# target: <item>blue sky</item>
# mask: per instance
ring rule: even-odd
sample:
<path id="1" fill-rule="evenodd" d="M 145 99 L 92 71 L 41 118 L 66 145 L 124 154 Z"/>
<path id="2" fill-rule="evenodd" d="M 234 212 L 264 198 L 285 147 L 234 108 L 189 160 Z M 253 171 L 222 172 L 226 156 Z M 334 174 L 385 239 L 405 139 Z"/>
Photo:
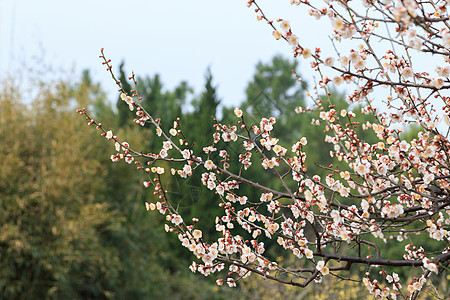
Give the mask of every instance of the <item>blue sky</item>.
<path id="1" fill-rule="evenodd" d="M 191 1 L 175 0 L 170 1 L 142 0 L 130 1 L 102 0 L 59 1 L 53 0 L 0 0 L 0 74 L 14 73 L 24 64 L 29 67 L 36 64 L 36 58 L 41 58 L 53 67 L 68 70 L 75 69 L 75 74 L 86 68 L 90 69 L 95 79 L 101 82 L 104 88 L 111 91 L 115 90 L 115 86 L 102 66 L 98 56 L 100 48 L 104 47 L 106 53 L 116 66 L 125 58 L 127 70 L 132 70 L 139 75 L 159 73 L 166 87 L 171 88 L 181 81 L 186 79 L 195 89 L 196 93 L 200 93 L 204 80 L 205 71 L 209 65 L 215 77 L 219 95 L 227 105 L 235 105 L 243 100 L 246 83 L 251 79 L 257 61 L 269 61 L 272 56 L 279 54 L 290 55 L 290 47 L 282 41 L 277 41 L 272 37 L 270 27 L 257 20 L 253 9 L 247 8 L 245 0 L 195 0 Z M 296 22 L 306 29 L 301 31 L 303 40 L 317 41 L 317 35 L 301 14 L 300 10 L 290 6 L 288 0 L 261 0 L 260 4 L 271 18 L 290 18 L 292 25 Z M 301 71 L 307 74 L 309 67 L 303 67 Z"/>

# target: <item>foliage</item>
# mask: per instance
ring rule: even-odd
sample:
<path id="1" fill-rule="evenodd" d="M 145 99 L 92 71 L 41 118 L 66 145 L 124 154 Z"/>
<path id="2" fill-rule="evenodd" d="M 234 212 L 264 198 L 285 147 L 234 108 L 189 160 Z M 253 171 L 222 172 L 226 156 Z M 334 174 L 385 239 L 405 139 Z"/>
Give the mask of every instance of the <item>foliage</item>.
<path id="1" fill-rule="evenodd" d="M 102 165 L 93 158 L 103 146 L 95 147 L 87 136 L 93 138 L 93 133 L 77 122 L 67 110 L 70 98 L 67 85 L 60 83 L 53 90 L 50 86 L 41 89 L 38 98 L 30 108 L 21 103 L 20 96 L 16 88 L 5 83 L 2 88 L 1 109 L 1 159 L 3 163 L 1 170 L 1 211 L 2 227 L 0 241 L 2 274 L 0 287 L 1 293 L 5 298 L 43 298 L 56 296 L 77 297 L 108 297 L 114 288 L 111 283 L 118 279 L 120 262 L 117 249 L 105 246 L 102 241 L 101 233 L 116 230 L 122 221 L 120 215 L 113 211 L 108 210 L 108 204 L 96 201 L 95 195 L 103 187 L 103 182 L 96 179 L 104 176 Z"/>
<path id="2" fill-rule="evenodd" d="M 0 97 L 0 158 L 2 162 L 0 190 L 0 299 L 161 299 L 167 297 L 174 299 L 195 299 L 211 297 L 217 287 L 206 281 L 195 278 L 187 268 L 179 270 L 178 265 L 189 265 L 178 248 L 173 247 L 173 239 L 168 239 L 161 225 L 165 219 L 159 216 L 151 217 L 142 209 L 148 193 L 141 188 L 139 177 L 128 165 L 109 164 L 110 159 L 105 154 L 115 147 L 96 138 L 99 131 L 89 128 L 72 113 L 74 105 L 83 105 L 91 108 L 108 126 L 116 126 L 117 118 L 99 85 L 93 82 L 86 70 L 80 81 L 70 84 L 64 81 L 50 82 L 41 82 L 38 87 L 37 98 L 31 101 L 20 94 L 18 87 L 11 85 L 12 80 L 2 82 Z M 146 145 L 147 141 L 136 128 L 126 127 L 120 130 L 133 145 Z M 222 293 L 218 298 L 225 297 L 232 293 Z"/>

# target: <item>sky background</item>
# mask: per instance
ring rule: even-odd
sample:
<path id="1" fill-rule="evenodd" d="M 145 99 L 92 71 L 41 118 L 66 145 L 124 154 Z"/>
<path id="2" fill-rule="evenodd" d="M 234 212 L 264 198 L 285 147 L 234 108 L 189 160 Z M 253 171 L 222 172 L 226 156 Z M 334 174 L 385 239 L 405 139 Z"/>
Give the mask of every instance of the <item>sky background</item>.
<path id="1" fill-rule="evenodd" d="M 271 28 L 262 22 L 257 21 L 254 9 L 247 8 L 245 0 L 173 0 L 169 1 L 143 0 L 129 1 L 103 0 L 57 1 L 45 0 L 0 0 L 0 76 L 13 75 L 24 68 L 41 65 L 40 60 L 55 69 L 72 70 L 77 77 L 83 69 L 89 69 L 95 80 L 101 82 L 103 88 L 113 95 L 116 88 L 98 57 L 101 48 L 105 48 L 105 52 L 117 69 L 120 62 L 125 60 L 127 70 L 141 76 L 159 73 L 166 88 L 172 88 L 184 79 L 194 88 L 196 93 L 200 93 L 203 86 L 205 70 L 210 66 L 218 89 L 218 93 L 224 104 L 236 105 L 244 99 L 245 86 L 252 77 L 257 61 L 268 62 L 275 54 L 282 54 L 289 58 L 291 51 L 290 46 L 273 38 Z M 301 41 L 322 47 L 328 40 L 326 35 L 318 39 L 321 23 L 311 23 L 311 19 L 299 8 L 290 6 L 289 0 L 262 0 L 258 2 L 270 18 L 288 18 L 301 34 Z M 310 74 L 309 66 L 301 66 L 301 72 L 307 79 Z"/>

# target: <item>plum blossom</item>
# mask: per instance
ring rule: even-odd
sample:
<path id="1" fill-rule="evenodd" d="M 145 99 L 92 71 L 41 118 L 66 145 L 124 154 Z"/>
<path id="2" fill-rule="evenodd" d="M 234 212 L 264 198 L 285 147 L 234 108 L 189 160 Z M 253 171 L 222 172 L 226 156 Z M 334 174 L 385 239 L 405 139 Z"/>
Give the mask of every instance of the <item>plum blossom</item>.
<path id="1" fill-rule="evenodd" d="M 328 267 L 325 266 L 325 262 L 322 260 L 317 263 L 316 268 L 318 271 L 322 273 L 322 275 L 325 275 L 329 274 L 329 270 Z"/>
<path id="2" fill-rule="evenodd" d="M 172 127 L 169 131 L 169 133 L 173 136 L 177 135 L 177 130 L 173 128 Z"/>
<path id="3" fill-rule="evenodd" d="M 293 35 L 288 36 L 287 41 L 288 39 L 289 44 L 294 47 L 298 47 L 297 46 L 299 42 L 299 40 L 297 36 L 292 34 Z"/>
<path id="4" fill-rule="evenodd" d="M 193 238 L 196 239 L 200 239 L 202 236 L 202 231 L 197 229 L 195 229 L 192 233 Z"/>
<path id="5" fill-rule="evenodd" d="M 336 30 L 338 32 L 342 32 L 344 29 L 344 23 L 342 19 L 338 18 L 333 18 L 332 21 L 332 25 L 335 31 Z"/>
<path id="6" fill-rule="evenodd" d="M 205 161 L 204 165 L 207 170 L 212 170 L 217 167 L 215 165 L 211 160 L 206 160 L 208 161 Z"/>
<path id="7" fill-rule="evenodd" d="M 276 40 L 278 40 L 282 37 L 281 33 L 277 30 L 274 30 L 273 33 L 272 33 Z"/>
<path id="8" fill-rule="evenodd" d="M 365 160 L 363 160 L 363 161 L 356 164 L 355 166 L 355 170 L 359 175 L 363 176 L 369 173 L 370 171 L 370 164 Z"/>
<path id="9" fill-rule="evenodd" d="M 105 139 L 111 140 L 109 139 L 113 138 L 113 134 L 111 130 L 107 131 L 105 137 L 107 138 Z"/>
<path id="10" fill-rule="evenodd" d="M 172 223 L 178 226 L 179 225 L 184 222 L 183 221 L 183 220 L 181 216 L 176 214 L 174 214 L 173 216 L 172 214 L 171 221 Z"/>
<path id="11" fill-rule="evenodd" d="M 382 208 L 382 215 L 387 217 L 388 218 L 395 218 L 399 216 L 404 213 L 404 209 L 402 205 L 400 204 L 394 204 L 392 205 L 388 203 Z"/>
<path id="12" fill-rule="evenodd" d="M 189 159 L 191 154 L 191 151 L 188 149 L 183 149 L 181 153 L 184 159 Z"/>
<path id="13" fill-rule="evenodd" d="M 308 248 L 307 247 L 304 251 L 305 256 L 307 257 L 305 258 L 312 259 L 313 257 L 313 251 Z"/>
<path id="14" fill-rule="evenodd" d="M 234 114 L 239 118 L 241 118 L 243 114 L 242 110 L 239 108 L 235 108 L 234 110 Z"/>
<path id="15" fill-rule="evenodd" d="M 281 30 L 286 33 L 291 30 L 290 22 L 286 20 L 283 20 L 280 25 Z"/>

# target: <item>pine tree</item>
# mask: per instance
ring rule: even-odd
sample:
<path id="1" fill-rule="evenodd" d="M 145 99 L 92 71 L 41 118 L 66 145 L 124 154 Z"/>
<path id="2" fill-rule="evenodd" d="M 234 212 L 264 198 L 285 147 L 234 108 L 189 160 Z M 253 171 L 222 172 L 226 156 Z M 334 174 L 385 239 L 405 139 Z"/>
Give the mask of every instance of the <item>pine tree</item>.
<path id="1" fill-rule="evenodd" d="M 199 98 L 193 101 L 194 111 L 185 115 L 181 120 L 181 124 L 183 131 L 188 133 L 187 140 L 195 143 L 194 149 L 201 152 L 204 147 L 213 146 L 213 135 L 215 132 L 214 125 L 215 123 L 214 116 L 216 116 L 220 101 L 217 95 L 217 88 L 213 83 L 213 76 L 210 69 L 207 69 L 205 76 L 205 82 L 204 89 Z M 191 215 L 200 216 L 200 220 L 201 224 L 211 224 L 217 214 L 218 210 L 221 210 L 216 203 L 211 203 L 210 198 L 210 192 L 201 182 L 201 173 L 194 172 L 187 182 L 182 185 L 180 193 L 181 199 L 181 206 L 190 211 Z M 212 227 L 210 233 L 215 231 Z"/>

